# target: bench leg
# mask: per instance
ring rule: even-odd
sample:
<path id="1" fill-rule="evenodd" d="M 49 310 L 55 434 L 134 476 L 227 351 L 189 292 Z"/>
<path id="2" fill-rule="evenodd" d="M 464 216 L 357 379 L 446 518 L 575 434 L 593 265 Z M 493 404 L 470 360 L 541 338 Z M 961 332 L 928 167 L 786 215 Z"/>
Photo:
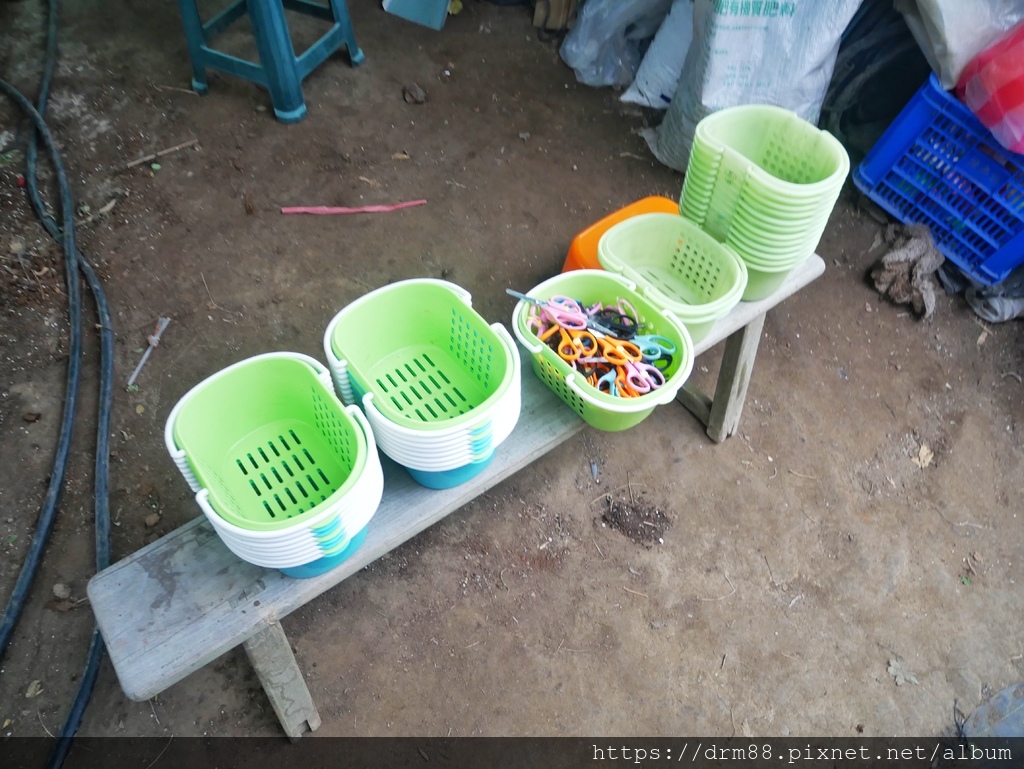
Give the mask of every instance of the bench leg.
<path id="1" fill-rule="evenodd" d="M 293 741 L 301 737 L 305 730 L 314 731 L 319 727 L 321 720 L 280 623 L 274 622 L 243 643 L 243 647 L 278 717 L 287 736 Z"/>
<path id="2" fill-rule="evenodd" d="M 761 315 L 727 338 L 720 370 L 707 424 L 707 435 L 715 442 L 720 442 L 735 432 L 738 426 L 766 315 Z"/>
<path id="3" fill-rule="evenodd" d="M 694 384 L 687 381 L 679 391 L 677 395 L 676 400 L 680 403 L 698 419 L 706 428 L 709 422 L 712 403 L 711 399 L 701 390 Z"/>

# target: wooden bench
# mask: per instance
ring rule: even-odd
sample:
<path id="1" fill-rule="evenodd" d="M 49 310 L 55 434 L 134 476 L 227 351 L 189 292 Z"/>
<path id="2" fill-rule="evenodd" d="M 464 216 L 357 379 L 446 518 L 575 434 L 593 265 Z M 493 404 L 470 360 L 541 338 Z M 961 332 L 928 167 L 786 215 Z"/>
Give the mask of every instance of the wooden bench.
<path id="1" fill-rule="evenodd" d="M 241 644 L 255 670 L 289 739 L 320 726 L 320 718 L 281 626 L 280 620 L 581 431 L 585 424 L 534 375 L 529 364 L 523 365 L 523 408 L 516 429 L 500 447 L 488 469 L 468 482 L 450 490 L 432 491 L 417 485 L 405 471 L 385 459 L 385 493 L 361 549 L 335 570 L 311 579 L 296 579 L 242 561 L 228 551 L 204 516 L 192 521 L 91 578 L 87 593 L 120 683 L 129 699 L 146 701 Z M 815 255 L 793 272 L 779 292 L 762 301 L 741 304 L 695 347 L 698 355 L 724 339 L 726 343 L 715 393 L 711 398 L 689 386 L 678 399 L 706 425 L 708 434 L 716 443 L 736 431 L 766 312 L 823 273 L 824 263 Z"/>

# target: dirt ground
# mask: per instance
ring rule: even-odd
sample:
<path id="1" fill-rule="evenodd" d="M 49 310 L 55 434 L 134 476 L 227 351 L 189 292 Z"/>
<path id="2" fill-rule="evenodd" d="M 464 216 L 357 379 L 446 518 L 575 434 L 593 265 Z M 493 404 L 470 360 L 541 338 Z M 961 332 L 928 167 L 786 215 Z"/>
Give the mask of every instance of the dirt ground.
<path id="1" fill-rule="evenodd" d="M 1022 458 L 1024 349 L 1020 322 L 983 330 L 962 300 L 941 296 L 933 323 L 880 300 L 864 279 L 881 225 L 846 191 L 820 244 L 826 275 L 769 314 L 739 434 L 715 446 L 682 406 L 667 406 L 634 430 L 612 435 L 588 430 L 284 621 L 324 723 L 316 735 L 940 735 L 953 728 L 954 704 L 965 713 L 1024 675 Z M 167 412 L 192 385 L 238 359 L 279 348 L 321 356 L 322 331 L 336 310 L 373 288 L 404 277 L 443 277 L 465 286 L 488 321 L 509 321 L 513 303 L 504 288 L 526 289 L 560 270 L 571 236 L 610 211 L 648 194 L 678 195 L 683 177 L 655 163 L 637 133 L 649 118 L 608 91 L 579 86 L 550 41 L 538 41 L 525 9 L 471 1 L 438 33 L 386 15 L 374 0 L 349 3 L 366 64 L 354 70 L 340 53 L 305 81 L 308 118 L 292 127 L 275 122 L 264 90 L 215 74 L 203 99 L 187 91 L 191 75 L 175 3 L 67 1 L 62 9 L 59 63 L 48 117 L 73 180 L 83 250 L 103 275 L 118 338 L 111 477 L 114 556 L 122 557 L 200 514 L 161 442 Z M 45 492 L 62 405 L 68 342 L 60 254 L 32 218 L 17 182 L 23 155 L 0 158 L 0 597 L 9 596 Z M 41 736 L 59 729 L 83 666 L 93 619 L 82 597 L 93 570 L 91 488 L 97 350 L 89 309 L 82 397 L 71 466 L 54 532 L 22 621 L 0 666 L 0 734 Z M 242 653 L 234 651 L 147 703 L 128 701 L 105 661 L 81 735 L 280 735 L 279 726 Z M 41 67 L 43 14 L 39 0 L 0 3 L 0 73 L 33 96 Z M 283 217 L 281 205 L 355 205 L 421 198 L 429 204 L 384 216 Z M 621 505 L 631 491 L 665 520 L 660 539 L 641 541 L 604 498 L 610 490 Z M 158 317 L 173 319 L 132 393 L 124 386 Z M 197 145 L 125 171 L 128 160 L 193 139 Z M 8 103 L 0 103 L 0 146 L 23 126 Z M 708 388 L 717 372 L 717 350 L 699 358 L 693 377 Z M 412 82 L 427 90 L 425 105 L 407 104 L 401 90 Z M 299 41 L 312 40 L 315 24 L 295 22 Z M 245 50 L 245 29 L 229 34 L 226 45 Z M 53 601 L 57 584 L 71 589 L 64 603 Z"/>

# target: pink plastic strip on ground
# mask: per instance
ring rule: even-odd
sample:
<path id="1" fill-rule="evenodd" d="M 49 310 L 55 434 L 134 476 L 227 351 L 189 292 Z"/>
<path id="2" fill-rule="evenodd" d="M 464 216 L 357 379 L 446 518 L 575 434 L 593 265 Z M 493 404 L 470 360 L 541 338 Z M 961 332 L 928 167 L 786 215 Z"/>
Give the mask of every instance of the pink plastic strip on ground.
<path id="1" fill-rule="evenodd" d="M 299 207 L 282 207 L 281 213 L 286 214 L 334 215 L 366 213 L 386 213 L 402 209 L 424 205 L 428 202 L 424 199 L 419 200 L 407 201 L 389 205 L 371 205 L 359 207 L 329 207 L 325 206 Z"/>

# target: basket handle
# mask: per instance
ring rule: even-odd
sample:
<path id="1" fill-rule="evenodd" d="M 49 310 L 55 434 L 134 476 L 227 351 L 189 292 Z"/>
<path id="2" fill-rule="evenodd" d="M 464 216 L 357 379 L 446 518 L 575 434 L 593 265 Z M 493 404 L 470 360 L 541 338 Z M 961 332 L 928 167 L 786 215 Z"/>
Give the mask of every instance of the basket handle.
<path id="1" fill-rule="evenodd" d="M 446 287 L 462 301 L 468 306 L 472 307 L 472 297 L 470 292 L 464 288 L 454 283 L 447 281 L 439 280 L 438 282 Z"/>
<path id="2" fill-rule="evenodd" d="M 362 408 L 370 417 L 383 422 L 388 420 L 373 403 L 374 397 L 374 392 L 366 392 L 361 399 Z"/>
<path id="3" fill-rule="evenodd" d="M 329 371 L 326 366 L 317 359 L 302 353 L 283 351 L 263 353 L 242 361 L 233 365 L 239 365 L 260 359 L 281 359 L 294 360 L 306 364 L 319 376 Z M 222 374 L 234 367 L 232 366 L 217 373 Z"/>
<path id="4" fill-rule="evenodd" d="M 201 488 L 195 495 L 196 502 L 211 523 L 215 520 L 221 518 L 209 501 L 209 490 L 206 488 Z"/>
<path id="5" fill-rule="evenodd" d="M 522 315 L 527 305 L 526 301 L 520 300 L 515 306 L 513 314 L 513 322 L 512 326 L 515 336 L 523 347 L 533 354 L 540 354 L 545 346 L 538 341 L 531 341 L 526 337 L 524 332 L 520 327 L 519 319 Z"/>
<path id="6" fill-rule="evenodd" d="M 174 425 L 186 399 L 182 398 L 173 408 L 164 426 L 164 440 L 166 449 L 177 467 L 193 492 L 197 492 L 201 487 L 188 461 L 186 451 L 178 446 L 174 434 Z"/>
<path id="7" fill-rule="evenodd" d="M 618 259 L 607 249 L 601 249 L 601 244 L 599 241 L 598 250 L 598 255 L 599 261 L 602 267 L 609 272 L 622 273 L 626 271 L 625 265 Z"/>
<path id="8" fill-rule="evenodd" d="M 361 402 L 362 408 L 365 414 L 361 414 L 369 426 L 370 433 L 372 433 L 374 424 L 378 424 L 382 427 L 394 425 L 403 431 L 408 429 L 394 423 L 377 408 L 374 402 L 375 394 L 372 392 L 368 392 L 363 395 Z M 374 438 L 372 444 L 376 449 L 376 439 Z"/>
<path id="9" fill-rule="evenodd" d="M 446 289 L 456 296 L 457 298 L 468 306 L 472 307 L 472 296 L 470 292 L 464 288 L 452 282 L 443 279 L 427 278 L 415 278 L 399 282 L 406 283 L 432 284 Z"/>
<path id="10" fill-rule="evenodd" d="M 658 304 L 670 303 L 673 301 L 637 272 L 632 266 L 618 261 L 611 257 L 607 259 L 609 266 L 617 272 L 619 276 L 628 280 L 634 284 L 634 290 L 638 293 L 652 299 Z"/>
<path id="11" fill-rule="evenodd" d="M 490 325 L 491 327 L 504 343 L 508 349 L 511 355 L 514 375 L 518 376 L 521 369 L 521 359 L 518 348 L 514 340 L 502 323 L 497 322 Z"/>
<path id="12" fill-rule="evenodd" d="M 639 292 L 654 303 L 663 307 L 679 302 L 671 298 L 653 284 L 648 283 L 646 284 L 640 284 L 638 291 Z"/>
<path id="13" fill-rule="evenodd" d="M 367 445 L 368 456 L 372 457 L 376 454 L 377 448 L 375 438 L 370 424 L 367 418 L 362 411 L 357 405 L 349 405 L 344 408 L 359 424 L 360 428 L 364 433 Z M 364 404 L 369 404 L 372 394 L 367 394 Z"/>

